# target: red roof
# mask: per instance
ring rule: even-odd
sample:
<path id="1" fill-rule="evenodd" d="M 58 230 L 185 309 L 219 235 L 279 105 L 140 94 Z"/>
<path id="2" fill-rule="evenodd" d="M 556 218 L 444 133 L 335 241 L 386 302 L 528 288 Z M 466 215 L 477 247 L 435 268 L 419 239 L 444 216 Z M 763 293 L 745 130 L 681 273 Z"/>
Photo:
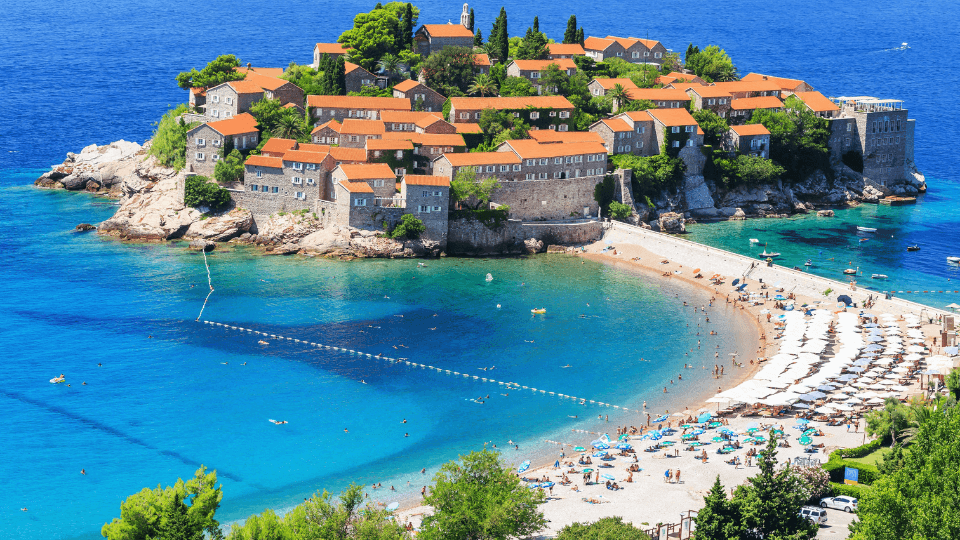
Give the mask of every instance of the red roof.
<path id="1" fill-rule="evenodd" d="M 344 164 L 339 166 L 339 168 L 347 179 L 351 181 L 359 180 L 380 179 L 395 178 L 396 175 L 391 167 L 385 163 L 376 163 L 372 164 Z"/>
<path id="2" fill-rule="evenodd" d="M 267 167 L 280 169 L 282 166 L 282 159 L 278 157 L 270 157 L 262 155 L 251 155 L 246 159 L 245 165 Z"/>
<path id="3" fill-rule="evenodd" d="M 584 41 L 584 50 L 594 50 L 601 51 L 605 50 L 616 42 L 612 41 L 614 40 L 592 37 L 587 37 Z"/>
<path id="4" fill-rule="evenodd" d="M 315 152 L 296 150 L 294 151 L 288 151 L 282 158 L 283 161 L 308 163 L 321 164 L 329 154 L 325 152 Z"/>
<path id="5" fill-rule="evenodd" d="M 665 101 L 690 101 L 690 97 L 685 91 L 676 89 L 656 88 L 638 88 L 636 89 L 628 89 L 627 93 L 630 98 L 634 100 Z"/>
<path id="6" fill-rule="evenodd" d="M 696 121 L 690 114 L 686 108 L 659 108 L 657 109 L 649 109 L 643 112 L 645 112 L 665 126 L 678 126 L 697 125 Z"/>
<path id="7" fill-rule="evenodd" d="M 297 147 L 297 141 L 292 139 L 274 138 L 270 138 L 263 146 L 260 151 L 264 154 L 271 153 L 278 153 L 282 154 Z"/>
<path id="8" fill-rule="evenodd" d="M 341 124 L 335 120 L 331 120 L 316 127 L 310 134 L 314 134 L 326 128 L 329 128 L 339 134 L 342 128 L 342 124 Z"/>
<path id="9" fill-rule="evenodd" d="M 345 134 L 370 135 L 382 135 L 385 131 L 385 126 L 383 121 L 377 120 L 365 120 L 348 118 L 343 121 L 340 133 Z"/>
<path id="10" fill-rule="evenodd" d="M 365 182 L 356 182 L 342 181 L 339 183 L 345 187 L 349 192 L 354 193 L 373 193 L 373 189 Z"/>
<path id="11" fill-rule="evenodd" d="M 547 60 L 517 60 L 511 61 L 520 69 L 526 71 L 539 71 L 548 69 L 550 65 L 555 65 L 562 70 L 577 69 L 575 62 L 572 59 L 566 58 L 561 59 Z"/>
<path id="12" fill-rule="evenodd" d="M 490 63 L 489 56 L 485 53 L 476 53 L 474 56 L 474 65 L 480 66 L 484 66 L 488 67 L 491 66 L 491 61 Z"/>
<path id="13" fill-rule="evenodd" d="M 246 80 L 240 80 L 238 81 L 231 81 L 223 84 L 225 84 L 229 86 L 239 94 L 262 94 L 265 89 L 255 82 Z"/>
<path id="14" fill-rule="evenodd" d="M 246 77 L 243 81 L 253 83 L 264 89 L 273 91 L 276 90 L 282 86 L 288 84 L 293 84 L 285 80 L 272 76 L 265 75 L 257 72 L 248 72 Z"/>
<path id="15" fill-rule="evenodd" d="M 415 88 L 419 86 L 423 86 L 425 88 L 430 88 L 417 81 L 412 79 L 408 79 L 399 83 L 394 86 L 394 90 L 402 92 L 406 92 Z"/>
<path id="16" fill-rule="evenodd" d="M 520 164 L 521 160 L 514 152 L 471 152 L 467 153 L 448 153 L 443 155 L 454 167 L 465 166 L 470 166 L 502 164 Z"/>
<path id="17" fill-rule="evenodd" d="M 473 38 L 474 34 L 467 28 L 459 24 L 426 24 L 421 27 L 433 38 L 439 37 L 441 38 L 458 37 Z"/>
<path id="18" fill-rule="evenodd" d="M 578 132 L 561 132 L 548 129 L 544 130 L 529 130 L 528 134 L 530 138 L 541 143 L 577 143 L 590 142 L 603 143 L 603 140 L 598 133 L 588 131 Z"/>
<path id="19" fill-rule="evenodd" d="M 729 92 L 720 87 L 712 86 L 691 86 L 689 89 L 690 92 L 694 92 L 702 98 L 731 98 L 732 96 Z"/>
<path id="20" fill-rule="evenodd" d="M 258 132 L 257 127 L 257 121 L 253 116 L 248 113 L 243 113 L 225 120 L 212 122 L 205 124 L 222 135 L 229 136 L 245 133 Z"/>
<path id="21" fill-rule="evenodd" d="M 330 145 L 315 144 L 307 143 L 298 143 L 297 148 L 298 151 L 312 152 L 329 153 Z"/>
<path id="22" fill-rule="evenodd" d="M 335 146 L 330 148 L 330 154 L 336 161 L 343 162 L 352 162 L 361 163 L 366 162 L 366 151 L 362 148 L 355 148 Z"/>
<path id="23" fill-rule="evenodd" d="M 632 131 L 632 129 L 624 120 L 616 118 L 606 119 L 600 121 L 615 132 L 625 132 Z"/>
<path id="24" fill-rule="evenodd" d="M 618 83 L 626 89 L 638 89 L 637 85 L 629 78 L 598 78 L 591 81 L 591 83 L 595 82 L 605 90 L 612 90 Z"/>
<path id="25" fill-rule="evenodd" d="M 623 38 L 608 35 L 605 39 L 615 41 L 621 45 L 624 49 L 628 49 L 638 43 L 642 44 L 648 49 L 654 48 L 659 42 L 655 40 L 642 39 L 630 37 L 631 38 Z"/>
<path id="26" fill-rule="evenodd" d="M 819 92 L 815 91 L 809 92 L 796 92 L 795 95 L 806 104 L 808 108 L 815 112 L 820 112 L 839 111 L 840 109 L 836 104 Z"/>
<path id="27" fill-rule="evenodd" d="M 481 110 L 486 109 L 507 110 L 516 110 L 529 108 L 540 108 L 572 109 L 573 105 L 563 96 L 530 96 L 528 97 L 458 97 L 450 98 L 452 110 Z"/>
<path id="28" fill-rule="evenodd" d="M 238 67 L 234 69 L 241 73 L 254 73 L 265 76 L 269 77 L 278 78 L 284 73 L 284 68 L 265 68 L 251 67 L 249 70 L 245 67 Z"/>
<path id="29" fill-rule="evenodd" d="M 477 134 L 482 133 L 481 127 L 476 123 L 456 123 L 452 125 L 456 128 L 457 133 Z"/>
<path id="30" fill-rule="evenodd" d="M 423 133 L 419 135 L 419 143 L 426 146 L 443 146 L 460 147 L 467 146 L 461 134 L 457 133 L 451 134 L 439 134 Z"/>
<path id="31" fill-rule="evenodd" d="M 744 81 L 771 81 L 779 85 L 781 89 L 793 91 L 800 86 L 806 84 L 803 80 L 772 76 L 755 73 L 749 73 L 740 79 Z"/>
<path id="32" fill-rule="evenodd" d="M 766 135 L 770 135 L 770 132 L 762 124 L 756 123 L 758 124 L 751 124 L 731 126 L 731 129 L 740 136 Z"/>
<path id="33" fill-rule="evenodd" d="M 771 109 L 782 108 L 783 104 L 777 97 L 771 96 L 764 96 L 760 97 L 737 99 L 732 100 L 731 108 L 737 110 Z"/>
<path id="34" fill-rule="evenodd" d="M 585 55 L 585 49 L 578 43 L 569 44 L 557 43 L 549 43 L 548 48 L 549 54 L 554 55 Z"/>
<path id="35" fill-rule="evenodd" d="M 345 74 L 349 74 L 358 69 L 359 69 L 372 76 L 374 75 L 368 71 L 360 66 L 356 64 L 349 62 L 345 62 Z"/>
<path id="36" fill-rule="evenodd" d="M 366 142 L 366 150 L 413 150 L 413 144 L 408 140 L 384 139 L 368 139 Z"/>
<path id="37" fill-rule="evenodd" d="M 430 186 L 443 187 L 449 187 L 451 179 L 440 176 L 422 175 L 414 175 L 408 174 L 403 177 L 403 181 L 408 185 Z"/>
<path id="38" fill-rule="evenodd" d="M 720 82 L 714 83 L 715 87 L 721 88 L 731 93 L 742 92 L 763 92 L 782 91 L 780 85 L 772 81 L 756 80 L 750 81 L 742 80 L 740 81 Z"/>
<path id="39" fill-rule="evenodd" d="M 354 96 L 308 95 L 307 102 L 310 107 L 319 108 L 338 108 L 355 109 L 378 110 L 403 110 L 407 111 L 411 110 L 410 100 L 406 98 Z"/>
<path id="40" fill-rule="evenodd" d="M 337 43 L 317 43 L 315 46 L 315 51 L 319 51 L 320 54 L 332 54 L 337 55 L 341 54 L 345 54 L 349 51 L 343 44 Z"/>
<path id="41" fill-rule="evenodd" d="M 409 111 L 385 110 L 381 112 L 381 120 L 385 123 L 409 123 L 413 124 L 429 118 L 441 119 L 441 113 L 437 112 Z"/>
<path id="42" fill-rule="evenodd" d="M 630 118 L 634 122 L 652 122 L 653 120 L 651 116 L 645 111 L 630 111 L 617 116 L 619 117 L 624 116 Z"/>
<path id="43" fill-rule="evenodd" d="M 529 139 L 521 139 L 519 140 L 511 140 L 504 143 L 514 151 L 521 159 L 546 158 L 562 157 L 585 154 L 604 153 L 608 152 L 602 144 L 595 142 L 557 143 L 550 143 L 542 144 L 535 140 Z"/>

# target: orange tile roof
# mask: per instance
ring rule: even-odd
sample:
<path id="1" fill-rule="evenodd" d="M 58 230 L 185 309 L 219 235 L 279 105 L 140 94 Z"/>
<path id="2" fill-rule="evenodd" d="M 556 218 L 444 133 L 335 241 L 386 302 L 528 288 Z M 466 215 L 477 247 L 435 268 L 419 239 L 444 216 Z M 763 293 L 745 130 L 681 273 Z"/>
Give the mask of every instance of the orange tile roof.
<path id="1" fill-rule="evenodd" d="M 330 145 L 317 144 L 305 143 L 298 143 L 297 148 L 298 151 L 312 152 L 329 153 Z"/>
<path id="2" fill-rule="evenodd" d="M 669 77 L 675 80 L 683 80 L 692 81 L 699 78 L 694 74 L 689 74 L 678 72 L 671 72 L 664 76 Z"/>
<path id="3" fill-rule="evenodd" d="M 772 76 L 755 73 L 749 73 L 740 79 L 744 81 L 761 81 L 768 80 L 777 83 L 784 90 L 790 90 L 792 91 L 802 85 L 807 83 L 803 80 Z"/>
<path id="4" fill-rule="evenodd" d="M 667 101 L 689 101 L 691 98 L 685 91 L 676 89 L 656 88 L 636 88 L 627 90 L 628 96 L 634 100 Z"/>
<path id="5" fill-rule="evenodd" d="M 758 124 L 751 124 L 731 126 L 731 130 L 735 132 L 740 136 L 766 135 L 770 135 L 770 132 L 762 124 L 756 123 Z"/>
<path id="6" fill-rule="evenodd" d="M 438 112 L 408 111 L 385 110 L 381 112 L 381 120 L 385 123 L 409 123 L 413 124 L 424 119 L 431 118 L 442 119 L 441 114 L 443 114 Z"/>
<path id="7" fill-rule="evenodd" d="M 268 139 L 261 149 L 261 153 L 284 153 L 294 149 L 297 145 L 297 141 L 292 139 L 274 138 Z"/>
<path id="8" fill-rule="evenodd" d="M 418 81 L 409 79 L 396 84 L 393 88 L 398 91 L 405 92 L 410 90 L 416 87 L 422 85 Z"/>
<path id="9" fill-rule="evenodd" d="M 319 54 L 346 54 L 349 49 L 342 44 L 338 43 L 317 43 L 315 46 L 315 50 L 319 50 Z"/>
<path id="10" fill-rule="evenodd" d="M 488 54 L 484 53 L 476 53 L 474 56 L 474 65 L 481 66 L 487 66 L 487 67 L 491 66 L 491 62 L 490 62 Z"/>
<path id="11" fill-rule="evenodd" d="M 365 182 L 357 182 L 341 181 L 340 184 L 350 192 L 353 193 L 374 193 L 372 188 Z"/>
<path id="12" fill-rule="evenodd" d="M 362 148 L 354 148 L 334 146 L 330 148 L 330 154 L 336 161 L 345 162 L 353 162 L 362 163 L 366 162 L 366 151 Z"/>
<path id="13" fill-rule="evenodd" d="M 331 120 L 327 122 L 316 127 L 311 133 L 312 134 L 316 133 L 326 128 L 328 128 L 340 134 L 343 125 L 335 120 Z"/>
<path id="14" fill-rule="evenodd" d="M 631 111 L 622 114 L 629 118 L 634 122 L 652 122 L 653 120 L 651 116 L 645 111 Z"/>
<path id="15" fill-rule="evenodd" d="M 318 108 L 341 108 L 352 109 L 385 110 L 398 110 L 411 111 L 410 99 L 405 98 L 354 96 L 309 95 L 307 99 L 308 106 Z"/>
<path id="16" fill-rule="evenodd" d="M 527 97 L 458 97 L 450 98 L 452 109 L 459 110 L 481 110 L 485 109 L 510 110 L 525 109 L 529 107 L 540 108 L 573 109 L 573 105 L 563 96 L 531 96 Z"/>
<path id="17" fill-rule="evenodd" d="M 649 109 L 645 111 L 649 116 L 666 126 L 678 126 L 697 125 L 696 121 L 690 114 L 686 108 L 659 108 L 657 109 Z"/>
<path id="18" fill-rule="evenodd" d="M 414 175 L 408 174 L 403 177 L 403 181 L 408 185 L 428 186 L 445 187 L 449 187 L 451 179 L 440 176 L 422 175 Z"/>
<path id="19" fill-rule="evenodd" d="M 632 129 L 624 120 L 616 118 L 602 119 L 601 122 L 615 132 L 625 132 L 632 131 Z"/>
<path id="20" fill-rule="evenodd" d="M 370 135 L 382 135 L 385 131 L 385 126 L 383 121 L 379 120 L 364 120 L 348 118 L 343 121 L 340 133 L 343 134 Z"/>
<path id="21" fill-rule="evenodd" d="M 251 155 L 246 159 L 245 165 L 255 166 L 259 166 L 282 169 L 282 159 L 278 157 L 270 157 L 262 155 Z"/>
<path id="22" fill-rule="evenodd" d="M 466 153 L 448 153 L 443 155 L 454 167 L 464 166 L 470 166 L 502 164 L 520 164 L 521 160 L 514 152 L 470 152 Z"/>
<path id="23" fill-rule="evenodd" d="M 477 134 L 482 133 L 481 127 L 476 123 L 454 123 L 457 133 Z"/>
<path id="24" fill-rule="evenodd" d="M 316 152 L 297 150 L 289 151 L 285 153 L 282 159 L 283 161 L 321 164 L 329 154 L 325 152 Z"/>
<path id="25" fill-rule="evenodd" d="M 366 150 L 413 150 L 413 144 L 408 140 L 382 139 L 368 139 L 366 142 Z"/>
<path id="26" fill-rule="evenodd" d="M 395 178 L 396 176 L 393 170 L 387 163 L 375 163 L 373 164 L 345 164 L 338 166 L 348 181 L 379 179 Z"/>
<path id="27" fill-rule="evenodd" d="M 433 38 L 467 37 L 471 38 L 475 35 L 469 29 L 459 24 L 426 24 L 421 27 Z"/>
<path id="28" fill-rule="evenodd" d="M 576 132 L 561 132 L 547 129 L 545 130 L 529 130 L 528 134 L 530 138 L 541 143 L 575 143 L 592 142 L 603 143 L 603 140 L 598 133 L 588 131 Z"/>
<path id="29" fill-rule="evenodd" d="M 231 81 L 223 84 L 230 86 L 230 87 L 239 94 L 261 94 L 265 91 L 258 83 L 246 80 L 241 80 L 239 81 Z"/>
<path id="30" fill-rule="evenodd" d="M 257 127 L 257 121 L 253 116 L 248 113 L 243 113 L 228 119 L 212 122 L 205 124 L 222 135 L 229 136 L 245 133 L 258 132 Z"/>
<path id="31" fill-rule="evenodd" d="M 555 43 L 549 43 L 548 48 L 549 54 L 556 55 L 585 55 L 585 49 L 578 43 L 571 44 Z"/>
<path id="32" fill-rule="evenodd" d="M 373 76 L 373 74 L 368 71 L 360 66 L 356 64 L 349 62 L 345 62 L 345 74 L 351 73 L 356 70 L 359 69 Z"/>
<path id="33" fill-rule="evenodd" d="M 761 97 L 745 98 L 732 100 L 731 104 L 731 108 L 737 110 L 750 110 L 762 108 L 769 109 L 782 108 L 783 104 L 777 97 L 771 96 L 763 96 Z"/>
<path id="34" fill-rule="evenodd" d="M 685 92 L 692 88 L 698 88 L 706 86 L 700 83 L 692 82 L 674 82 L 664 86 L 664 88 L 681 90 Z"/>
<path id="35" fill-rule="evenodd" d="M 520 69 L 526 71 L 538 71 L 545 70 L 551 65 L 555 65 L 562 70 L 577 69 L 575 62 L 572 59 L 566 58 L 550 60 L 517 60 L 511 61 Z"/>
<path id="36" fill-rule="evenodd" d="M 615 85 L 619 84 L 626 89 L 638 89 L 637 85 L 629 78 L 599 78 L 592 81 L 597 83 L 605 90 L 611 90 Z"/>
<path id="37" fill-rule="evenodd" d="M 195 94 L 196 95 L 205 96 L 206 94 L 206 88 L 195 87 L 191 87 L 193 88 L 190 88 L 191 93 Z"/>
<path id="38" fill-rule="evenodd" d="M 250 73 L 252 72 L 269 77 L 278 78 L 284 73 L 284 68 L 265 68 L 251 67 L 249 71 L 246 67 L 238 67 L 234 69 L 241 73 Z"/>
<path id="39" fill-rule="evenodd" d="M 443 119 L 435 116 L 425 116 L 416 121 L 415 125 L 421 128 L 426 128 L 438 122 L 442 122 L 446 123 Z"/>
<path id="40" fill-rule="evenodd" d="M 522 139 L 518 140 L 511 140 L 504 143 L 514 151 L 522 159 L 545 158 L 563 157 L 577 155 L 599 153 L 607 153 L 606 149 L 602 144 L 594 142 L 562 143 L 552 143 L 542 144 L 537 141 L 530 139 Z"/>
<path id="41" fill-rule="evenodd" d="M 449 134 L 437 134 L 423 133 L 419 134 L 419 143 L 426 146 L 441 146 L 464 147 L 466 144 L 463 138 L 459 133 Z"/>
<path id="42" fill-rule="evenodd" d="M 809 92 L 796 92 L 795 95 L 807 105 L 813 112 L 820 112 L 839 111 L 840 109 L 837 105 L 818 91 L 813 91 Z"/>
<path id="43" fill-rule="evenodd" d="M 644 45 L 647 49 L 651 49 L 656 46 L 659 42 L 655 40 L 642 39 L 638 38 L 623 38 L 608 35 L 605 39 L 615 41 L 621 45 L 624 49 L 628 49 L 638 43 Z"/>
<path id="44" fill-rule="evenodd" d="M 702 98 L 709 98 L 732 97 L 732 95 L 721 87 L 711 86 L 697 86 L 693 87 L 690 87 L 690 91 L 694 92 Z"/>
<path id="45" fill-rule="evenodd" d="M 593 37 L 587 37 L 584 41 L 584 49 L 589 50 L 596 50 L 601 51 L 605 50 L 609 47 L 615 42 L 613 40 Z"/>
<path id="46" fill-rule="evenodd" d="M 750 81 L 740 80 L 742 81 L 720 82 L 714 83 L 714 87 L 722 88 L 730 93 L 741 92 L 759 92 L 782 91 L 780 85 L 771 81 L 758 80 Z"/>
<path id="47" fill-rule="evenodd" d="M 660 42 L 656 40 L 652 40 L 640 38 L 633 38 L 631 39 L 635 39 L 645 46 L 649 49 L 655 48 L 654 47 L 658 44 L 660 44 Z"/>
<path id="48" fill-rule="evenodd" d="M 272 76 L 264 75 L 256 72 L 248 72 L 244 81 L 254 83 L 264 89 L 274 91 L 287 84 L 293 84 L 288 81 Z"/>

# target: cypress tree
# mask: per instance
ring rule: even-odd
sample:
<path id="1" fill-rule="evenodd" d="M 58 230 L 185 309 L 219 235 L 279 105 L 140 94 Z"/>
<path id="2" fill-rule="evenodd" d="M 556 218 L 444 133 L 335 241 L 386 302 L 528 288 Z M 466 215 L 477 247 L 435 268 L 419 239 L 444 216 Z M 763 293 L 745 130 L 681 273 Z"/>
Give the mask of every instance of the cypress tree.
<path id="1" fill-rule="evenodd" d="M 401 36 L 398 49 L 412 49 L 413 39 L 412 35 L 413 31 L 413 17 L 412 4 L 407 2 L 405 9 L 400 28 Z"/>
<path id="2" fill-rule="evenodd" d="M 483 38 L 482 33 L 480 29 L 477 29 L 474 38 L 474 46 L 479 47 L 483 46 Z"/>
<path id="3" fill-rule="evenodd" d="M 727 499 L 724 488 L 717 475 L 715 483 L 704 499 L 704 506 L 694 519 L 696 526 L 696 537 L 700 540 L 724 540 L 741 537 L 742 532 L 741 517 L 738 504 Z"/>
<path id="4" fill-rule="evenodd" d="M 331 71 L 335 73 L 334 85 L 332 95 L 346 95 L 345 70 L 345 61 L 343 55 L 339 55 L 336 64 L 336 69 Z"/>
<path id="5" fill-rule="evenodd" d="M 580 44 L 582 47 L 584 44 L 584 31 L 582 27 L 578 29 L 576 42 Z"/>
<path id="6" fill-rule="evenodd" d="M 505 8 L 501 7 L 500 17 L 501 21 L 500 30 L 497 43 L 499 60 L 504 63 L 507 61 L 509 54 L 509 44 L 508 39 L 509 39 L 507 15 Z"/>
<path id="7" fill-rule="evenodd" d="M 469 13 L 468 24 L 468 28 L 472 31 L 474 31 L 475 20 L 474 17 L 474 12 L 473 8 L 471 8 Z"/>
<path id="8" fill-rule="evenodd" d="M 539 32 L 539 23 L 538 18 L 539 17 L 535 16 L 532 28 L 534 32 Z"/>
<path id="9" fill-rule="evenodd" d="M 375 7 L 374 9 L 376 10 L 383 9 L 382 3 L 378 2 Z"/>
<path id="10" fill-rule="evenodd" d="M 572 44 L 577 42 L 577 26 L 576 15 L 571 15 L 568 21 L 566 29 L 564 34 L 563 41 L 564 44 Z"/>
<path id="11" fill-rule="evenodd" d="M 329 73 L 330 75 L 329 56 L 325 53 L 319 58 L 317 67 L 319 78 L 318 83 L 320 95 L 329 95 Z"/>

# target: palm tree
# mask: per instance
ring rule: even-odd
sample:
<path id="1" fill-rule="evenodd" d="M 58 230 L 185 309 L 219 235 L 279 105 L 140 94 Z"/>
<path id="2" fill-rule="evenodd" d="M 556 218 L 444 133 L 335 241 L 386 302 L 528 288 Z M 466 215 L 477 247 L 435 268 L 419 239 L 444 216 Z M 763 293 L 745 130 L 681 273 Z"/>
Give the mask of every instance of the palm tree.
<path id="1" fill-rule="evenodd" d="M 304 131 L 304 126 L 300 119 L 293 115 L 288 114 L 281 117 L 280 121 L 277 123 L 275 136 L 279 138 L 292 139 L 297 139 L 303 135 Z"/>
<path id="2" fill-rule="evenodd" d="M 488 93 L 495 94 L 498 88 L 493 78 L 487 74 L 478 74 L 468 89 L 469 93 L 474 94 L 479 93 L 483 98 Z"/>
<path id="3" fill-rule="evenodd" d="M 391 78 L 395 75 L 398 70 L 400 62 L 400 58 L 390 53 L 386 53 L 380 60 L 377 65 L 383 72 L 386 75 Z"/>
<path id="4" fill-rule="evenodd" d="M 627 91 L 624 86 L 618 83 L 614 85 L 612 89 L 608 93 L 609 97 L 613 100 L 617 110 L 621 107 L 623 103 L 624 103 L 630 99 Z"/>

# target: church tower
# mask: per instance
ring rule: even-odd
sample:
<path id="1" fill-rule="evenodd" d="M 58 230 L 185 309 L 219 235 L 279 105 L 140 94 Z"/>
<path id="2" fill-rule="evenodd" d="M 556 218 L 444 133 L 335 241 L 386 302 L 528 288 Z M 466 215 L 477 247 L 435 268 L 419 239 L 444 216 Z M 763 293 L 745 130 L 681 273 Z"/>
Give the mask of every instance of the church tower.
<path id="1" fill-rule="evenodd" d="M 463 6 L 463 10 L 461 14 L 460 23 L 463 27 L 469 28 L 469 8 L 466 2 Z"/>

